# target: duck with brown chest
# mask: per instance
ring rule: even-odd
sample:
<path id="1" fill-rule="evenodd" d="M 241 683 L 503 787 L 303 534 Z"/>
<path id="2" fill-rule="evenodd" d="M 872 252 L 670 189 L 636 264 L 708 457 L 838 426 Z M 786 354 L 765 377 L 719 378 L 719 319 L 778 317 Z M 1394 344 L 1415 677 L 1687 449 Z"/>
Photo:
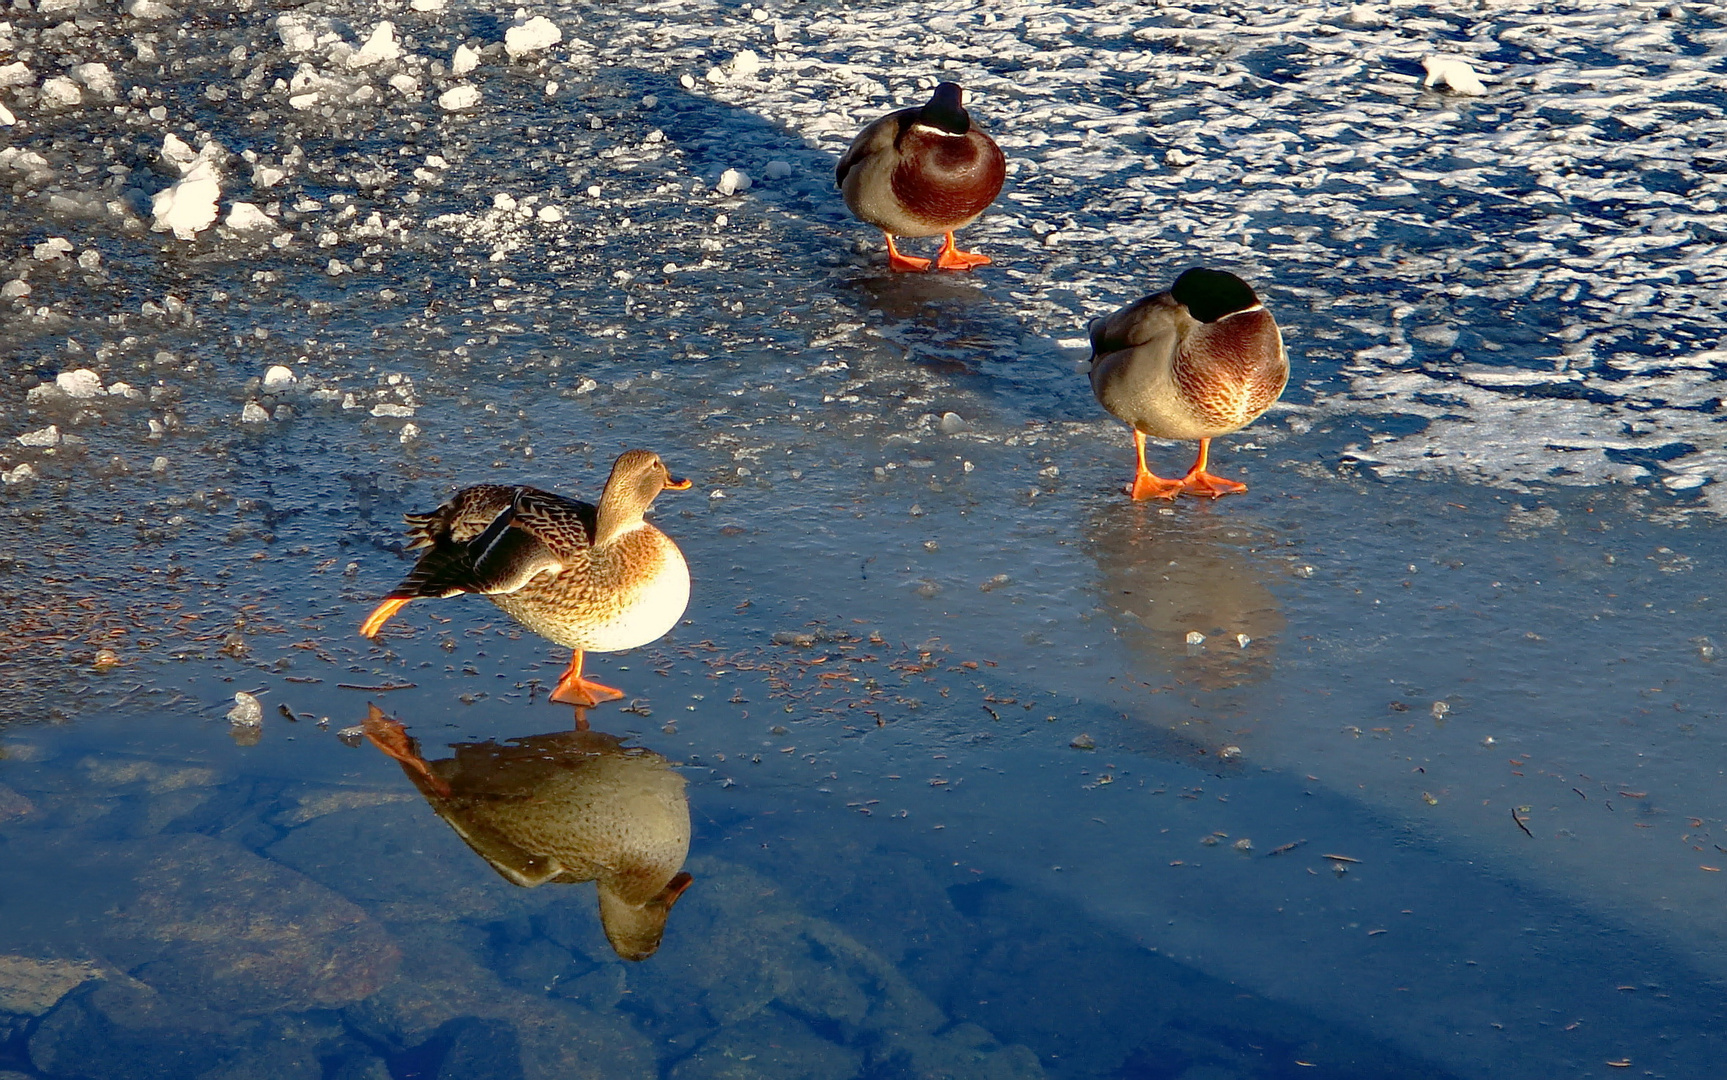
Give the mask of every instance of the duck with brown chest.
<path id="1" fill-rule="evenodd" d="M 1095 396 L 1108 412 L 1132 426 L 1137 456 L 1136 478 L 1127 491 L 1134 499 L 1173 498 L 1180 494 L 1214 498 L 1246 490 L 1246 485 L 1207 472 L 1210 439 L 1245 427 L 1278 400 L 1289 378 L 1288 358 L 1276 322 L 1247 283 L 1231 273 L 1197 268 L 1183 272 L 1169 291 L 1147 297 L 1091 323 L 1092 365 L 1090 377 Z M 1164 479 L 1150 473 L 1145 460 L 1145 438 L 1199 440 L 1197 460 L 1184 478 Z"/>
<path id="2" fill-rule="evenodd" d="M 367 618 L 360 633 L 372 638 L 395 612 L 413 599 L 482 594 L 531 631 L 575 651 L 551 699 L 583 707 L 623 697 L 619 690 L 582 678 L 585 651 L 620 651 L 655 641 L 675 625 L 687 606 L 690 587 L 689 569 L 677 545 L 643 518 L 660 491 L 688 489 L 690 481 L 671 477 L 656 453 L 633 449 L 617 458 L 598 507 L 527 486 L 480 485 L 463 489 L 432 513 L 406 515 L 413 548 L 427 549 L 411 572 Z"/>
<path id="3" fill-rule="evenodd" d="M 935 265 L 942 269 L 969 269 L 992 262 L 986 255 L 958 251 L 953 232 L 976 220 L 1000 193 L 1006 176 L 1005 158 L 993 140 L 974 125 L 963 105 L 963 89 L 956 83 L 941 83 L 927 105 L 896 111 L 871 123 L 858 134 L 836 167 L 836 180 L 847 204 L 857 218 L 884 230 L 892 270 L 927 271 L 931 260 L 901 255 L 894 238 L 946 235 Z"/>

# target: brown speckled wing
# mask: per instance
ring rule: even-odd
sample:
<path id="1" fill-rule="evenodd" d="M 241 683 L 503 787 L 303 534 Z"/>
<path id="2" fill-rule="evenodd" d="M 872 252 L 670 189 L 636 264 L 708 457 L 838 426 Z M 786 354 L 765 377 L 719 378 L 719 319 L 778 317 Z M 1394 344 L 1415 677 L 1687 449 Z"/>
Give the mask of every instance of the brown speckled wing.
<path id="1" fill-rule="evenodd" d="M 1197 417 L 1210 426 L 1227 430 L 1239 429 L 1258 417 L 1279 397 L 1288 379 L 1288 362 L 1275 321 L 1270 314 L 1262 309 L 1233 314 L 1216 322 L 1197 327 L 1185 340 L 1172 371 L 1182 396 Z"/>
<path id="2" fill-rule="evenodd" d="M 500 594 L 516 592 L 540 574 L 561 570 L 568 562 L 586 555 L 597 512 L 592 506 L 529 487 L 482 485 L 464 489 L 433 513 L 408 516 L 415 547 L 430 547 L 390 597 L 394 598 L 448 597 L 462 593 Z"/>

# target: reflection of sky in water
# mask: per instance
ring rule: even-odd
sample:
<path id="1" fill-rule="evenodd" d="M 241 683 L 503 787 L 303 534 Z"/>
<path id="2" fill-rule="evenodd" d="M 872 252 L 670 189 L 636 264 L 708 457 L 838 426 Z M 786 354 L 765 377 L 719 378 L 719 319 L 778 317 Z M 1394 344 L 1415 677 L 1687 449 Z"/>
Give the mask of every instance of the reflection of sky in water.
<path id="1" fill-rule="evenodd" d="M 1317 9 L 1035 5 L 853 12 L 821 5 L 751 12 L 691 2 L 675 9 L 546 11 L 593 48 L 545 64 L 484 56 L 477 114 L 443 116 L 429 59 L 502 34 L 494 18 L 393 11 L 408 59 L 355 68 L 327 41 L 295 54 L 259 13 L 239 8 L 185 38 L 142 16 L 8 12 L 39 84 L 50 53 L 109 63 L 123 100 L 49 113 L 12 88 L 0 157 L 8 250 L 0 396 L 0 681 L 12 723 L 0 743 L 0 1068 L 89 1077 L 480 1075 L 722 1076 L 747 1058 L 757 1075 L 1290 1076 L 1309 1060 L 1340 1076 L 1602 1074 L 1609 1063 L 1702 1076 L 1719 1060 L 1720 864 L 1717 541 L 1711 472 L 1719 455 L 1713 19 L 1693 11 L 1398 8 L 1396 22 Z M 625 966 L 604 940 L 588 885 L 518 890 L 491 873 L 381 756 L 335 742 L 374 698 L 436 752 L 558 727 L 542 696 L 565 658 L 476 601 L 442 604 L 374 648 L 353 630 L 402 570 L 400 517 L 476 480 L 513 480 L 589 498 L 623 447 L 650 446 L 698 488 L 656 509 L 696 577 L 689 622 L 655 647 L 591 662 L 642 697 L 595 724 L 674 760 L 690 783 L 692 885 L 652 960 Z M 1203 261 L 1241 270 L 1286 326 L 1298 374 L 1284 405 L 1221 447 L 1219 465 L 1254 490 L 1216 505 L 1126 506 L 1124 438 L 1075 370 L 1083 324 Z M 831 191 L 831 153 L 865 119 L 912 98 L 930 55 L 943 56 L 1017 166 L 1004 202 L 964 237 L 998 263 L 966 278 L 891 277 Z M 224 145 L 223 198 L 272 208 L 290 241 L 149 234 L 147 197 L 171 179 L 157 152 L 167 131 Z M 1492 92 L 1469 102 L 1416 87 L 1422 55 L 1469 52 Z M 309 6 L 308 25 L 352 44 L 380 15 L 365 5 Z M 264 699 L 262 740 L 236 747 L 222 719 L 238 689 Z M 105 392 L 78 398 L 36 386 L 83 368 Z M 281 88 L 305 63 L 319 102 L 296 110 Z M 723 167 L 757 176 L 743 198 L 711 192 Z M 755 79 L 725 74 L 743 47 L 770 63 Z"/>

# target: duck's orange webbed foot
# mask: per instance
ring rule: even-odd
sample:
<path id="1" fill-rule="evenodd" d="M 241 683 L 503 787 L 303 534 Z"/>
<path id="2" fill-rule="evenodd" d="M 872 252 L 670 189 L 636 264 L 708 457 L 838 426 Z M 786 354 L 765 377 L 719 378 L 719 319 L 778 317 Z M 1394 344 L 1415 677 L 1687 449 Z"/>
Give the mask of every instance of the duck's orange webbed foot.
<path id="1" fill-rule="evenodd" d="M 572 705 L 581 708 L 592 707 L 606 701 L 618 700 L 624 697 L 623 691 L 583 678 L 581 673 L 584 656 L 582 650 L 576 650 L 566 670 L 550 696 L 551 701 Z"/>
<path id="2" fill-rule="evenodd" d="M 1196 460 L 1186 476 L 1179 483 L 1181 492 L 1198 497 L 1218 498 L 1224 495 L 1246 492 L 1247 488 L 1245 484 L 1211 474 L 1207 470 L 1210 438 L 1202 438 Z"/>
<path id="3" fill-rule="evenodd" d="M 953 234 L 951 231 L 946 233 L 943 246 L 938 254 L 935 264 L 939 269 L 969 270 L 978 266 L 987 265 L 993 262 L 991 258 L 980 253 L 958 251 Z"/>
<path id="4" fill-rule="evenodd" d="M 452 793 L 449 785 L 433 771 L 419 754 L 416 742 L 406 734 L 406 729 L 401 723 L 386 715 L 374 705 L 369 704 L 367 717 L 362 726 L 363 735 L 381 751 L 424 778 L 428 786 L 441 797 L 447 797 Z"/>
<path id="5" fill-rule="evenodd" d="M 902 255 L 897 249 L 894 238 L 891 234 L 884 234 L 886 240 L 889 257 L 890 268 L 895 271 L 906 272 L 915 272 L 928 271 L 932 260 Z"/>
<path id="6" fill-rule="evenodd" d="M 392 598 L 384 601 L 374 609 L 362 625 L 360 632 L 364 637 L 371 638 L 375 637 L 381 628 L 397 611 L 410 602 L 410 598 Z"/>
<path id="7" fill-rule="evenodd" d="M 1135 501 L 1154 499 L 1174 500 L 1184 489 L 1184 481 L 1180 480 L 1160 478 L 1143 469 L 1136 476 L 1133 482 L 1124 489 Z"/>
<path id="8" fill-rule="evenodd" d="M 1246 492 L 1247 488 L 1245 484 L 1202 471 L 1191 472 L 1180 481 L 1176 482 L 1180 492 L 1197 497 L 1217 498 L 1226 495 Z"/>

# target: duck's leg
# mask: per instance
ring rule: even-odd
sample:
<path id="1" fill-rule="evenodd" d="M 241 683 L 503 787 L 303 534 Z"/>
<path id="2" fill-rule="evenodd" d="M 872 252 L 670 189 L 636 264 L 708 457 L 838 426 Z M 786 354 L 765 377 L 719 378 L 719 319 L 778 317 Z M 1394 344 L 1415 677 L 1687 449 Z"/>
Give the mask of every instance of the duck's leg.
<path id="1" fill-rule="evenodd" d="M 889 255 L 890 269 L 897 271 L 927 271 L 932 263 L 927 259 L 902 255 L 896 248 L 894 235 L 884 232 Z"/>
<path id="2" fill-rule="evenodd" d="M 958 251 L 952 230 L 945 234 L 944 243 L 936 258 L 936 266 L 941 269 L 959 269 L 968 270 L 978 266 L 991 264 L 991 258 L 980 253 Z"/>
<path id="3" fill-rule="evenodd" d="M 623 691 L 582 678 L 584 653 L 581 649 L 575 649 L 571 660 L 549 700 L 583 708 L 594 706 L 604 701 L 618 700 L 624 697 Z"/>
<path id="4" fill-rule="evenodd" d="M 376 706 L 368 704 L 369 712 L 362 729 L 365 737 L 379 749 L 402 764 L 404 768 L 418 773 L 437 796 L 448 798 L 451 794 L 451 789 L 446 781 L 435 773 L 419 754 L 414 740 L 407 735 L 403 725 L 382 713 Z"/>
<path id="5" fill-rule="evenodd" d="M 370 638 L 375 637 L 383 625 L 401 608 L 410 602 L 410 598 L 389 598 L 374 609 L 362 625 L 359 632 L 364 636 Z"/>
<path id="6" fill-rule="evenodd" d="M 1206 471 L 1210 438 L 1202 438 L 1195 463 L 1184 478 L 1178 482 L 1180 490 L 1187 494 L 1202 497 L 1216 498 L 1228 494 L 1245 492 L 1248 488 L 1245 484 L 1214 475 Z"/>
<path id="7" fill-rule="evenodd" d="M 1135 501 L 1157 498 L 1173 500 L 1183 489 L 1183 481 L 1157 477 L 1148 470 L 1145 458 L 1145 434 L 1135 429 L 1134 435 L 1137 459 L 1136 475 L 1132 484 L 1126 490 Z"/>

